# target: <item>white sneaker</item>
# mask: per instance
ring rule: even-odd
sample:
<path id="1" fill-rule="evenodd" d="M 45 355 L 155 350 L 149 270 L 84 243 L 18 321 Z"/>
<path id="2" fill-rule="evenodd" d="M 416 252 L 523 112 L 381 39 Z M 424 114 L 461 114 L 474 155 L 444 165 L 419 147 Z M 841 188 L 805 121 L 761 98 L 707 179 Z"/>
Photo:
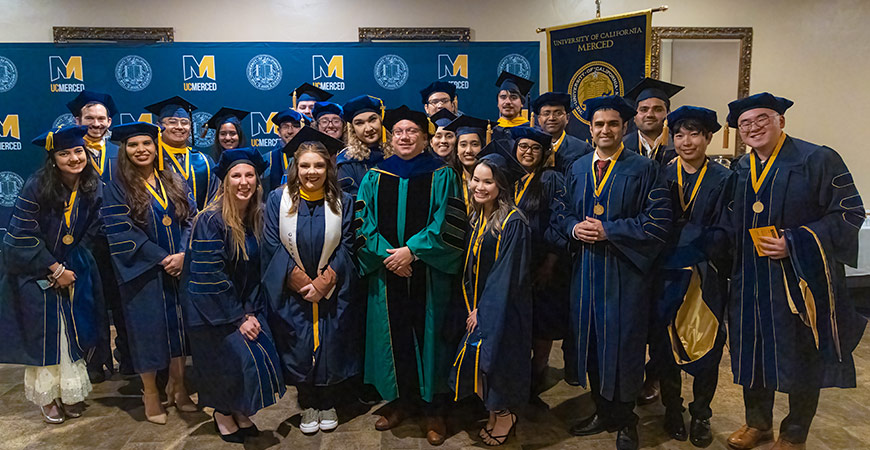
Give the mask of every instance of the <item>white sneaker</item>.
<path id="1" fill-rule="evenodd" d="M 315 433 L 320 430 L 320 411 L 316 410 L 312 408 L 309 408 L 303 411 L 300 425 L 300 429 L 303 433 L 307 434 L 311 434 Z"/>
<path id="2" fill-rule="evenodd" d="M 334 408 L 330 408 L 329 410 L 323 411 L 320 412 L 320 424 L 319 429 L 322 431 L 329 431 L 333 430 L 337 427 L 338 423 L 338 417 L 336 412 Z"/>

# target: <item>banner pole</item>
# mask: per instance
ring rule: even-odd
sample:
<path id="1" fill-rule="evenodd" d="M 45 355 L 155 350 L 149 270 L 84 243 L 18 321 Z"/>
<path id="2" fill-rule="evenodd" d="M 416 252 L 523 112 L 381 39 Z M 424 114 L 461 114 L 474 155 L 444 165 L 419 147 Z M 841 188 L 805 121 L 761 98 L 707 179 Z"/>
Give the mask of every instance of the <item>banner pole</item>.
<path id="1" fill-rule="evenodd" d="M 651 13 L 660 12 L 664 12 L 670 9 L 668 5 L 661 5 L 661 6 L 654 8 L 650 10 Z M 596 19 L 600 19 L 600 0 L 596 0 L 597 5 L 598 9 L 596 13 Z M 541 27 L 535 29 L 536 33 L 540 33 L 548 31 L 548 27 Z"/>

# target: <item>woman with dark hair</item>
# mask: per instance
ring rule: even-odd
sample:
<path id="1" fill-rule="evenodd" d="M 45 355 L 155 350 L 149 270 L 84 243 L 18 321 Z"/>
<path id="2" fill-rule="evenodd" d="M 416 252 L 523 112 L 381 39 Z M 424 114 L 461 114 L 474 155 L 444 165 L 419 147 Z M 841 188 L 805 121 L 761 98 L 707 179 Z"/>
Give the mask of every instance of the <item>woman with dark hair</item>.
<path id="1" fill-rule="evenodd" d="M 532 395 L 538 394 L 543 386 L 551 348 L 553 340 L 565 339 L 568 329 L 568 285 L 570 261 L 567 251 L 567 238 L 550 227 L 551 211 L 555 209 L 556 192 L 564 187 L 564 175 L 547 163 L 551 154 L 552 137 L 547 133 L 524 125 L 507 129 L 514 141 L 513 149 L 516 158 L 528 173 L 518 181 L 514 191 L 517 207 L 524 212 L 529 221 L 532 239 L 530 263 L 530 274 L 532 286 L 533 320 Z M 572 369 L 575 365 L 568 362 L 566 366 L 566 379 L 572 382 L 576 379 Z M 565 352 L 569 360 L 571 352 Z M 571 346 L 568 341 L 564 346 Z"/>
<path id="2" fill-rule="evenodd" d="M 477 157 L 481 150 L 490 143 L 493 123 L 487 120 L 479 119 L 463 114 L 444 127 L 445 131 L 453 132 L 456 137 L 456 154 L 453 165 L 460 178 L 465 203 L 468 212 L 471 212 L 471 198 L 469 192 L 469 185 L 472 175 L 472 171 L 477 161 Z"/>
<path id="3" fill-rule="evenodd" d="M 456 142 L 457 140 L 455 132 L 444 129 L 458 117 L 446 108 L 441 110 L 430 116 L 430 120 L 436 127 L 435 132 L 430 139 L 430 150 L 450 165 L 454 167 L 456 156 Z"/>
<path id="4" fill-rule="evenodd" d="M 99 278 L 94 259 L 87 246 L 87 236 L 98 224 L 102 183 L 84 148 L 85 126 L 70 126 L 35 138 L 32 142 L 47 149 L 47 157 L 42 167 L 28 179 L 18 196 L 1 249 L 0 292 L 0 362 L 26 365 L 24 384 L 26 398 L 39 406 L 45 423 L 60 424 L 67 418 L 78 418 L 83 412 L 83 401 L 91 390 L 85 362 L 82 358 L 96 343 L 98 336 L 96 305 L 101 304 Z"/>
<path id="5" fill-rule="evenodd" d="M 352 99 L 343 105 L 343 117 L 347 125 L 346 139 L 348 144 L 336 157 L 336 165 L 338 180 L 343 191 L 348 193 L 355 199 L 363 177 L 368 170 L 393 154 L 392 148 L 385 129 L 382 124 L 385 110 L 383 103 L 380 99 L 366 95 L 362 95 Z"/>
<path id="6" fill-rule="evenodd" d="M 279 361 L 265 317 L 265 310 L 260 293 L 261 270 L 259 249 L 263 227 L 262 188 L 258 179 L 267 166 L 258 151 L 251 148 L 229 149 L 222 153 L 216 170 L 221 186 L 218 197 L 197 216 L 194 223 L 182 277 L 182 302 L 193 361 L 194 377 L 200 405 L 214 408 L 215 428 L 225 442 L 243 443 L 246 436 L 255 436 L 260 433 L 249 417 L 259 410 L 275 403 L 285 391 Z"/>
<path id="7" fill-rule="evenodd" d="M 121 301 L 127 328 L 133 367 L 143 380 L 145 413 L 148 422 L 166 424 L 166 412 L 161 404 L 156 382 L 156 371 L 169 368 L 169 378 L 166 391 L 169 406 L 174 405 L 181 411 L 192 412 L 198 409 L 190 399 L 184 385 L 184 367 L 187 348 L 183 316 L 179 302 L 179 278 L 189 237 L 191 223 L 196 213 L 196 205 L 188 187 L 182 178 L 171 170 L 158 171 L 157 151 L 160 140 L 160 128 L 149 123 L 135 122 L 113 128 L 113 139 L 120 142 L 116 173 L 107 187 L 101 212 L 121 293 Z"/>
<path id="8" fill-rule="evenodd" d="M 352 223 L 354 218 L 353 199 L 340 190 L 332 157 L 342 146 L 341 142 L 306 126 L 288 144 L 284 151 L 294 152 L 286 186 L 271 193 L 267 202 L 264 238 L 264 262 L 267 266 L 263 280 L 264 288 L 270 307 L 269 321 L 281 359 L 285 382 L 297 386 L 299 403 L 303 411 L 300 426 L 302 432 L 308 434 L 336 429 L 338 422 L 335 385 L 360 373 L 358 318 L 361 313 L 360 305 L 354 302 L 356 269 L 351 257 L 355 238 Z"/>
<path id="9" fill-rule="evenodd" d="M 251 112 L 226 107 L 222 107 L 219 111 L 214 114 L 204 125 L 201 132 L 204 137 L 209 128 L 215 130 L 214 142 L 212 146 L 212 157 L 216 162 L 225 150 L 240 148 L 245 146 L 246 138 L 241 125 L 241 121 Z"/>
<path id="10" fill-rule="evenodd" d="M 478 434 L 489 447 L 503 445 L 515 427 L 518 418 L 512 411 L 528 402 L 531 338 L 531 298 L 528 280 L 530 249 L 530 229 L 524 214 L 513 204 L 513 186 L 526 172 L 502 141 L 495 141 L 481 152 L 481 158 L 472 171 L 471 187 L 472 199 L 471 231 L 466 240 L 466 253 L 462 284 L 463 295 L 468 314 L 465 334 L 459 347 L 451 375 L 451 384 L 458 399 L 474 393 L 481 397 L 489 414 L 488 421 Z"/>

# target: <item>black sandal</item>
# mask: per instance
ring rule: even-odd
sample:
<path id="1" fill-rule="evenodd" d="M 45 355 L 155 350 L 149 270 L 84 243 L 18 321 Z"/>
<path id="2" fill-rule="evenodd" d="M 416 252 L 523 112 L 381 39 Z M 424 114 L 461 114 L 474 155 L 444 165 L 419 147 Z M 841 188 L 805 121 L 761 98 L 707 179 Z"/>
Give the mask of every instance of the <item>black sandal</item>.
<path id="1" fill-rule="evenodd" d="M 519 418 L 508 410 L 503 410 L 498 412 L 497 413 L 497 417 L 503 417 L 510 416 L 511 418 L 512 424 L 507 433 L 500 436 L 493 436 L 491 433 L 492 430 L 488 430 L 484 427 L 482 430 L 491 441 L 483 440 L 484 444 L 488 446 L 500 446 L 504 444 L 509 436 L 516 433 L 516 426 Z"/>

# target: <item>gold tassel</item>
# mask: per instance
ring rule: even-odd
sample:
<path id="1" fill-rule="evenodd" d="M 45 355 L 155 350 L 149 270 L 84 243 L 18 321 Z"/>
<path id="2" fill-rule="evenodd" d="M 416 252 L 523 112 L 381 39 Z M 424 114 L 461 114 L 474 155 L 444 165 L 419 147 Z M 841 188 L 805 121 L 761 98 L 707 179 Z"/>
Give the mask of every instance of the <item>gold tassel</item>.
<path id="1" fill-rule="evenodd" d="M 162 135 L 162 131 L 158 125 L 157 143 L 158 151 L 158 169 L 162 172 L 164 169 L 164 160 Z"/>
<path id="2" fill-rule="evenodd" d="M 487 145 L 491 142 L 492 130 L 492 123 L 488 121 L 487 125 L 486 134 L 486 145 Z"/>
<path id="3" fill-rule="evenodd" d="M 295 89 L 292 94 L 292 101 L 293 109 L 295 110 L 297 107 L 297 95 Z"/>
<path id="4" fill-rule="evenodd" d="M 726 125 L 724 128 L 723 133 L 723 149 L 729 149 L 730 147 L 730 135 L 729 137 L 730 130 L 730 126 Z"/>
<path id="5" fill-rule="evenodd" d="M 661 145 L 663 146 L 667 146 L 669 141 L 669 133 L 668 122 L 666 118 L 663 123 L 662 138 Z"/>
<path id="6" fill-rule="evenodd" d="M 46 138 L 46 140 L 45 147 L 46 151 L 52 151 L 54 148 L 53 138 L 54 132 L 49 132 Z"/>
<path id="7" fill-rule="evenodd" d="M 530 127 L 534 127 L 535 126 L 534 119 L 534 111 L 533 113 L 530 109 L 529 121 L 529 125 Z"/>
<path id="8" fill-rule="evenodd" d="M 379 99 L 380 101 L 381 116 L 382 134 L 382 141 L 385 145 L 387 141 L 387 132 L 386 128 L 383 123 L 383 122 L 385 118 L 385 107 L 383 101 Z"/>
<path id="9" fill-rule="evenodd" d="M 429 119 L 427 117 L 428 125 L 428 133 L 430 137 L 434 135 L 436 133 L 437 129 L 436 125 Z"/>

